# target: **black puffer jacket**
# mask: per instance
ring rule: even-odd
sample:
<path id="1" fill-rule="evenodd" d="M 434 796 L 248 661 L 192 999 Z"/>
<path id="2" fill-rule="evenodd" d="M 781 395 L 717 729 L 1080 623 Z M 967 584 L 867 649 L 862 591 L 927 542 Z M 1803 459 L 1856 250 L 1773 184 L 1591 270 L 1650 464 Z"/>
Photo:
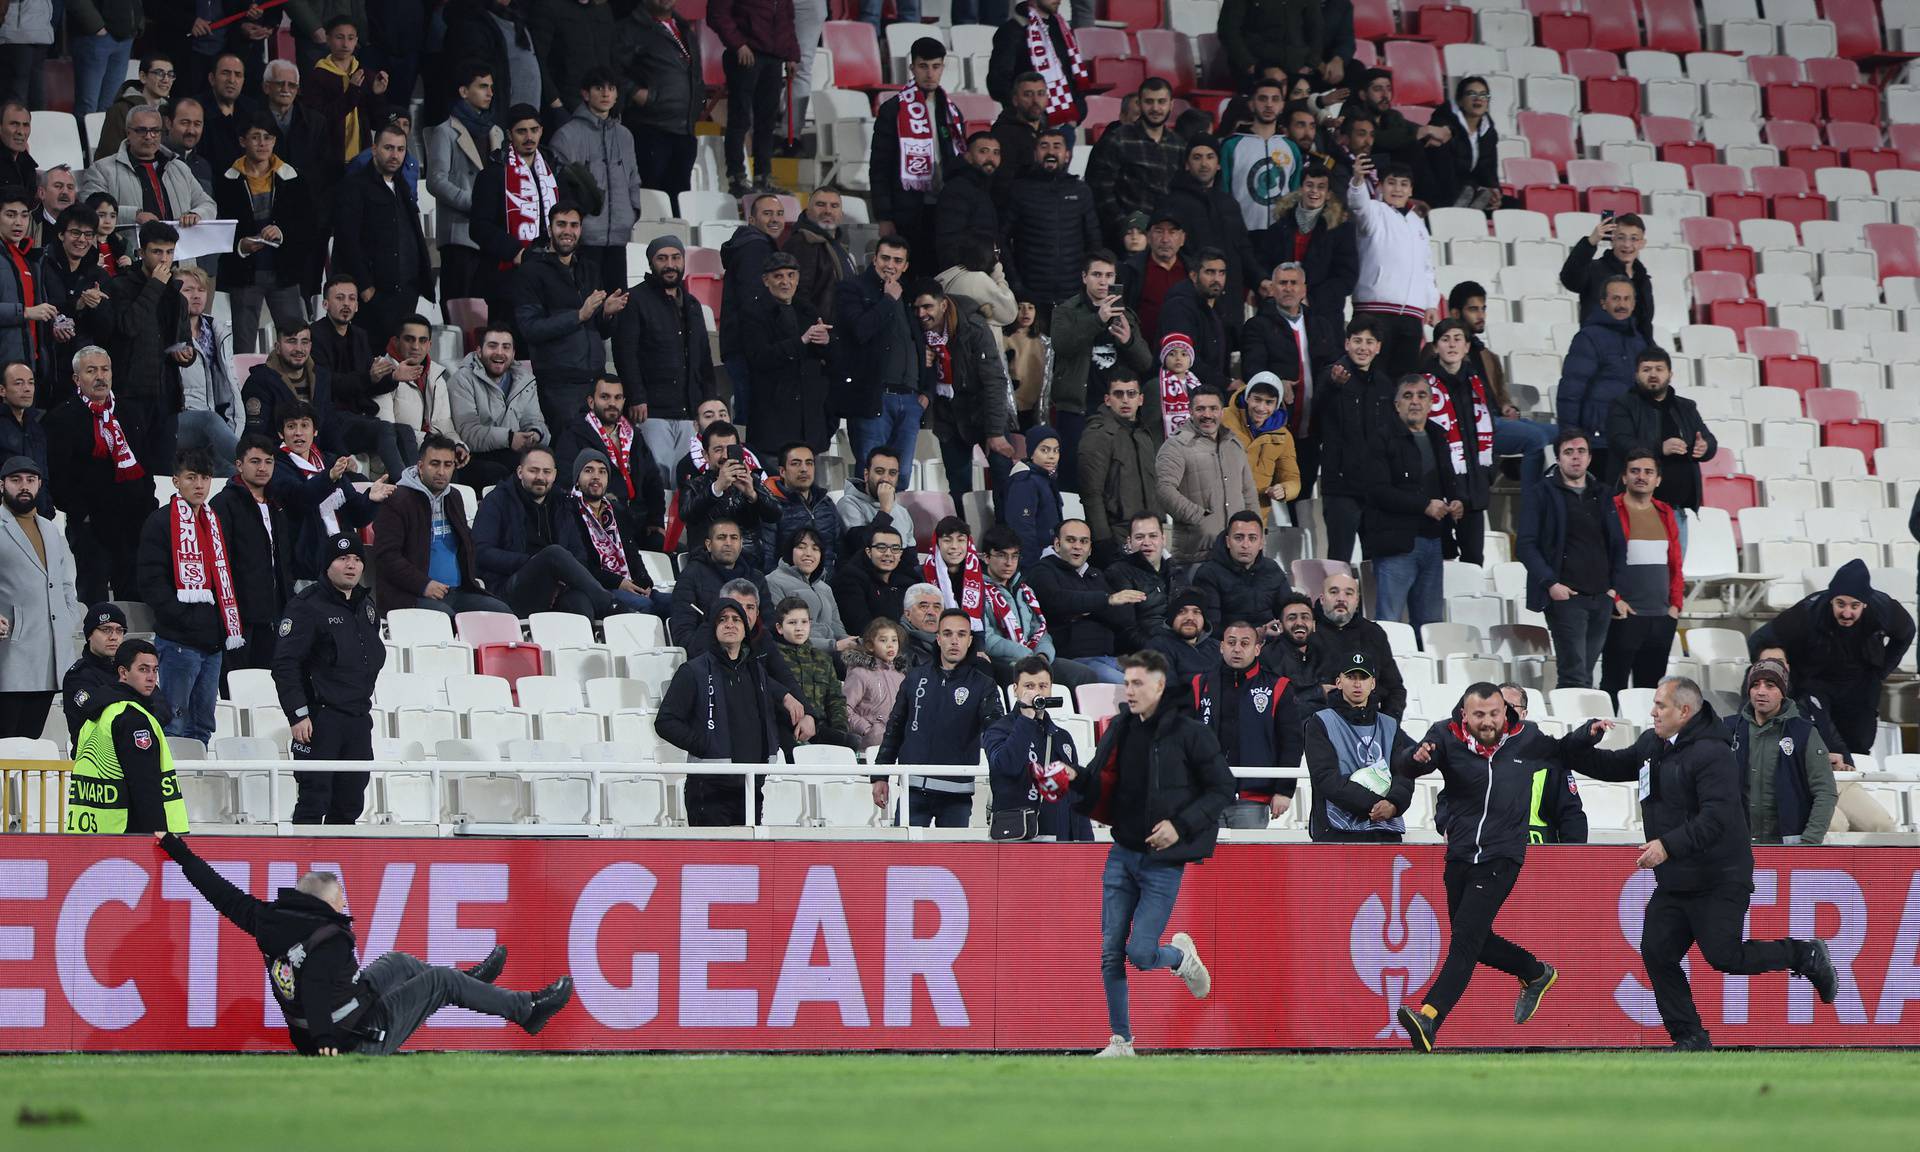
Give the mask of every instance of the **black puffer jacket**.
<path id="1" fill-rule="evenodd" d="M 700 404 L 717 395 L 709 336 L 700 304 L 681 284 L 677 296 L 669 297 L 657 276 L 650 274 L 644 282 L 630 290 L 628 306 L 616 317 L 612 342 L 617 371 L 623 380 L 629 405 L 648 404 L 651 419 L 692 420 Z"/>
<path id="2" fill-rule="evenodd" d="M 1000 236 L 1000 216 L 993 198 L 993 179 L 970 165 L 958 165 L 951 173 L 942 187 L 935 227 L 935 267 L 943 270 L 964 263 L 970 245 L 978 245 L 991 253 Z"/>
<path id="3" fill-rule="evenodd" d="M 1605 751 L 1592 747 L 1593 738 L 1571 742 L 1570 761 L 1575 770 L 1596 779 L 1637 783 L 1646 767 L 1647 795 L 1640 803 L 1646 837 L 1660 841 L 1670 859 L 1654 869 L 1657 887 L 1672 891 L 1698 891 L 1726 886 L 1751 891 L 1754 863 L 1740 787 L 1740 772 L 1725 726 L 1705 702 L 1670 744 L 1650 729 L 1626 749 Z"/>
<path id="4" fill-rule="evenodd" d="M 1063 301 L 1082 290 L 1081 275 L 1085 255 L 1102 246 L 1093 192 L 1083 179 L 1071 175 L 1063 168 L 1050 174 L 1037 165 L 1013 183 L 1008 195 L 1003 233 L 1008 259 L 1005 267 L 1013 290 L 1051 304 Z"/>
<path id="5" fill-rule="evenodd" d="M 1122 651 L 1136 651 L 1147 646 L 1167 623 L 1172 592 L 1172 564 L 1165 559 L 1156 571 L 1141 555 L 1128 553 L 1102 570 L 1113 591 L 1138 590 L 1147 596 L 1143 602 L 1125 607 L 1132 614 L 1133 623 L 1121 631 Z M 1206 612 L 1208 626 L 1218 626 L 1214 612 Z"/>
<path id="6" fill-rule="evenodd" d="M 769 297 L 762 276 L 765 263 L 778 249 L 777 239 L 751 224 L 744 224 L 722 245 L 721 256 L 725 273 L 723 280 L 723 298 L 719 322 L 720 347 L 723 358 L 730 359 L 745 354 L 747 345 L 758 341 L 762 333 L 749 326 L 753 306 Z"/>
<path id="7" fill-rule="evenodd" d="M 1170 682 L 1155 715 L 1144 721 L 1123 709 L 1100 741 L 1088 766 L 1072 783 L 1076 810 L 1104 823 L 1113 824 L 1112 804 L 1118 792 L 1119 761 L 1123 739 L 1143 725 L 1151 730 L 1144 826 L 1149 830 L 1162 820 L 1171 821 L 1180 836 L 1176 844 L 1151 854 L 1158 863 L 1186 863 L 1204 860 L 1214 853 L 1220 815 L 1232 800 L 1237 786 L 1214 734 L 1193 713 L 1190 693 Z M 1115 841 L 1135 851 L 1147 851 L 1145 843 L 1129 844 Z"/>
<path id="8" fill-rule="evenodd" d="M 1180 224 L 1185 234 L 1184 256 L 1190 261 L 1199 250 L 1209 247 L 1218 248 L 1227 255 L 1227 283 L 1224 301 L 1244 301 L 1248 283 L 1258 283 L 1270 269 L 1260 269 L 1258 257 L 1252 247 L 1240 208 L 1218 180 L 1212 186 L 1204 186 L 1184 169 L 1173 177 L 1166 196 L 1152 215 L 1169 214 Z"/>
<path id="9" fill-rule="evenodd" d="M 1218 628 L 1242 619 L 1260 627 L 1277 617 L 1280 600 L 1293 591 L 1288 575 L 1270 556 L 1258 555 L 1252 565 L 1241 565 L 1231 556 L 1224 532 L 1214 543 L 1207 557 L 1196 569 L 1192 578 L 1193 584 L 1216 599 L 1219 605 Z"/>
<path id="10" fill-rule="evenodd" d="M 1457 479 L 1447 463 L 1448 446 L 1445 435 L 1430 421 L 1416 434 L 1396 420 L 1394 425 L 1381 428 L 1372 439 L 1360 473 L 1365 502 L 1360 534 L 1366 554 L 1377 558 L 1411 553 L 1421 537 L 1438 537 L 1444 533 L 1443 523 L 1426 516 L 1428 501 L 1434 497 L 1424 486 L 1424 467 L 1416 436 L 1424 436 L 1434 455 L 1440 500 L 1449 501 L 1458 498 Z"/>
<path id="11" fill-rule="evenodd" d="M 1321 438 L 1320 479 L 1322 494 L 1364 498 L 1361 464 L 1365 460 L 1371 434 L 1395 421 L 1392 385 L 1375 365 L 1362 370 L 1345 356 L 1321 371 L 1316 386 L 1317 420 Z M 1342 367 L 1350 374 L 1346 382 L 1335 383 L 1330 373 L 1334 367 Z"/>

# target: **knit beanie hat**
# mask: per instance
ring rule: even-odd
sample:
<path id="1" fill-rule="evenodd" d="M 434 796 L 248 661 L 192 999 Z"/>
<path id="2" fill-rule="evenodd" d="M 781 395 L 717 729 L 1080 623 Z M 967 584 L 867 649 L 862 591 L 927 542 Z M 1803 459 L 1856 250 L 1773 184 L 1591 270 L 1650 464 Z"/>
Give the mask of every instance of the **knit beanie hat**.
<path id="1" fill-rule="evenodd" d="M 1185 334 L 1177 332 L 1168 332 L 1161 338 L 1159 356 L 1160 363 L 1164 366 L 1168 353 L 1172 350 L 1177 348 L 1185 351 L 1191 362 L 1195 355 L 1193 340 Z"/>
<path id="2" fill-rule="evenodd" d="M 1775 683 L 1783 695 L 1790 695 L 1790 679 L 1788 667 L 1783 661 L 1769 658 L 1760 660 L 1753 664 L 1748 672 L 1743 685 L 1743 694 L 1750 691 L 1753 684 L 1760 680 L 1770 680 Z"/>
<path id="3" fill-rule="evenodd" d="M 1863 601 L 1869 599 L 1873 591 L 1868 567 L 1864 561 L 1856 558 L 1847 562 L 1836 571 L 1830 581 L 1828 591 L 1836 595 L 1843 595 Z"/>

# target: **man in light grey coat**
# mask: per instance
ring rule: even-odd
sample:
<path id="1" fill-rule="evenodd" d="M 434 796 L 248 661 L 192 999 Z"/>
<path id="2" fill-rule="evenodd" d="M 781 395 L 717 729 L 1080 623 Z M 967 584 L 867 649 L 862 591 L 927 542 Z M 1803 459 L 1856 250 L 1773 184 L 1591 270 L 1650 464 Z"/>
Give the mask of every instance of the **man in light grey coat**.
<path id="1" fill-rule="evenodd" d="M 603 194 L 599 211 L 585 217 L 580 252 L 589 268 L 597 268 L 596 285 L 609 293 L 627 288 L 626 248 L 642 203 L 632 132 L 612 113 L 619 101 L 620 77 L 609 68 L 595 68 L 582 77 L 581 104 L 554 135 L 551 145 L 555 158 L 563 165 L 584 165 Z"/>
<path id="2" fill-rule="evenodd" d="M 513 334 L 502 325 L 490 325 L 482 334 L 479 349 L 465 357 L 448 376 L 447 391 L 455 429 L 460 440 L 468 446 L 471 460 L 504 466 L 511 473 L 527 448 L 552 445 L 552 436 L 541 412 L 537 385 L 529 366 L 516 363 Z"/>
<path id="3" fill-rule="evenodd" d="M 158 156 L 164 119 L 159 108 L 145 106 L 133 109 L 127 116 L 128 136 L 119 149 L 87 168 L 80 181 L 79 198 L 83 201 L 96 192 L 107 192 L 120 206 L 119 228 L 136 230 L 139 223 L 156 218 L 186 227 L 216 217 L 216 203 L 185 164 L 165 162 Z M 157 202 L 148 179 L 149 169 L 159 181 L 161 198 Z"/>
<path id="4" fill-rule="evenodd" d="M 469 232 L 473 184 L 488 158 L 504 143 L 504 132 L 491 118 L 495 82 L 489 65 L 477 63 L 466 66 L 459 80 L 458 96 L 447 119 L 424 132 L 427 152 L 426 184 L 435 201 L 435 241 L 441 252 L 441 301 L 444 314 L 453 299 L 475 297 L 474 280 L 480 253 Z"/>
<path id="5" fill-rule="evenodd" d="M 0 525 L 0 603 L 10 615 L 0 616 L 0 737 L 40 737 L 63 672 L 77 659 L 81 608 L 77 600 L 75 564 L 65 539 L 37 511 L 39 492 L 45 478 L 39 463 L 18 455 L 0 465 L 0 486 L 6 505 Z"/>
<path id="6" fill-rule="evenodd" d="M 1190 422 L 1162 446 L 1156 461 L 1156 483 L 1158 498 L 1173 520 L 1173 559 L 1180 564 L 1197 563 L 1204 560 L 1233 513 L 1258 508 L 1256 490 L 1246 453 L 1237 436 L 1223 424 L 1224 401 L 1218 390 L 1204 387 L 1190 392 Z"/>

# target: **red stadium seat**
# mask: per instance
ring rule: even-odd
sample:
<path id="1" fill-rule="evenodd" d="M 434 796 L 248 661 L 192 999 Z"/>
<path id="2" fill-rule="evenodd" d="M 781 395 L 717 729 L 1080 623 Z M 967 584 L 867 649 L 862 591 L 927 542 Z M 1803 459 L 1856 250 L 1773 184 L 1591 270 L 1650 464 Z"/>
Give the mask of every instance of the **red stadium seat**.
<path id="1" fill-rule="evenodd" d="M 1878 124 L 1881 119 L 1880 90 L 1871 86 L 1857 84 L 1828 86 L 1824 91 L 1827 116 L 1829 120 L 1866 124 Z"/>
<path id="2" fill-rule="evenodd" d="M 1796 168 L 1769 166 L 1757 166 L 1748 171 L 1754 190 L 1768 197 L 1805 194 L 1811 189 L 1806 173 Z"/>
<path id="3" fill-rule="evenodd" d="M 1878 256 L 1878 274 L 1883 283 L 1888 277 L 1909 277 L 1920 276 L 1920 233 L 1911 225 L 1884 223 L 1870 223 L 1863 226 L 1864 245 Z"/>
<path id="4" fill-rule="evenodd" d="M 1738 193 L 1747 191 L 1749 187 L 1746 170 L 1736 166 L 1724 164 L 1704 164 L 1693 169 L 1692 178 L 1694 189 L 1709 197 L 1725 193 Z"/>
<path id="5" fill-rule="evenodd" d="M 1810 389 L 1801 389 L 1803 408 L 1807 417 L 1821 424 L 1832 422 L 1858 420 L 1861 415 L 1861 397 L 1859 393 L 1844 389 L 1815 387 Z M 1768 378 L 1765 383 L 1772 385 L 1776 382 Z"/>
<path id="6" fill-rule="evenodd" d="M 1638 14 L 1631 3 L 1616 1 L 1600 0 L 1587 6 L 1587 13 L 1590 22 L 1592 47 L 1613 52 L 1624 52 L 1642 48 L 1642 40 Z"/>
<path id="7" fill-rule="evenodd" d="M 1580 80 L 1615 77 L 1621 73 L 1619 57 L 1612 51 L 1604 51 L 1594 47 L 1569 50 L 1564 56 L 1566 73 Z"/>
<path id="8" fill-rule="evenodd" d="M 1762 219 L 1767 217 L 1765 198 L 1756 193 L 1744 192 L 1740 193 L 1724 193 L 1709 197 L 1709 210 L 1711 215 L 1732 221 L 1736 223 L 1751 219 Z"/>
<path id="9" fill-rule="evenodd" d="M 1872 149 L 1880 147 L 1882 140 L 1878 119 L 1864 123 L 1847 121 L 1831 120 L 1825 125 L 1826 143 L 1832 147 L 1844 151 L 1860 149 Z"/>
<path id="10" fill-rule="evenodd" d="M 1791 57 L 1776 55 L 1747 56 L 1746 64 L 1749 75 L 1753 82 L 1762 86 L 1777 84 L 1793 84 L 1801 82 L 1804 78 L 1800 61 Z"/>
<path id="11" fill-rule="evenodd" d="M 1801 394 L 1803 399 L 1811 392 L 1821 389 L 1821 370 L 1819 361 L 1813 358 L 1799 355 L 1770 355 L 1762 355 L 1761 370 L 1762 383 L 1766 386 L 1787 388 Z M 1749 333 L 1748 351 L 1757 355 L 1761 354 L 1751 341 L 1751 335 L 1764 329 L 1754 328 Z M 1857 404 L 1857 394 L 1849 392 L 1845 395 L 1855 397 Z"/>
<path id="12" fill-rule="evenodd" d="M 489 315 L 487 301 L 481 298 L 461 297 L 446 300 L 446 313 L 451 324 L 461 330 L 466 348 L 470 351 L 479 347 Z"/>
<path id="13" fill-rule="evenodd" d="M 542 675 L 544 662 L 543 651 L 539 645 L 529 643 L 480 644 L 474 648 L 475 672 L 480 675 L 498 676 L 508 681 L 511 688 L 517 689 L 517 682 L 521 677 Z"/>
<path id="14" fill-rule="evenodd" d="M 1529 185 L 1520 190 L 1522 206 L 1529 210 L 1543 213 L 1551 218 L 1562 212 L 1580 211 L 1579 193 L 1570 186 L 1556 184 L 1552 185 Z"/>
<path id="15" fill-rule="evenodd" d="M 1559 175 L 1552 161 L 1531 157 L 1507 157 L 1501 161 L 1502 177 L 1505 182 L 1516 187 L 1532 185 L 1550 185 L 1559 183 Z"/>
<path id="16" fill-rule="evenodd" d="M 1194 89 L 1195 70 L 1190 42 L 1185 34 L 1167 29 L 1150 28 L 1136 31 L 1135 44 L 1138 55 L 1144 60 L 1148 74 L 1168 79 L 1176 96 L 1183 96 Z"/>
<path id="17" fill-rule="evenodd" d="M 1105 58 L 1127 59 L 1135 56 L 1132 41 L 1125 29 L 1100 26 L 1095 26 L 1076 30 L 1075 34 L 1083 59 L 1091 60 Z"/>
<path id="18" fill-rule="evenodd" d="M 1439 52 L 1432 44 L 1402 41 L 1387 43 L 1385 50 L 1386 68 L 1393 73 L 1395 104 L 1433 105 L 1445 102 L 1450 96 L 1446 88 Z"/>
<path id="19" fill-rule="evenodd" d="M 1701 461 L 1701 471 L 1703 478 L 1716 479 L 1731 477 L 1737 474 L 1737 455 L 1730 449 L 1720 447 L 1713 456 Z"/>
<path id="20" fill-rule="evenodd" d="M 1700 141 L 1689 141 L 1664 144 L 1659 147 L 1659 154 L 1662 161 L 1680 165 L 1688 170 L 1690 175 L 1693 170 L 1700 166 L 1714 163 L 1717 159 L 1717 150 L 1712 144 Z"/>
<path id="21" fill-rule="evenodd" d="M 1585 12 L 1544 13 L 1536 18 L 1536 44 L 1560 52 L 1592 46 L 1592 24 Z"/>
<path id="22" fill-rule="evenodd" d="M 1795 147 L 1818 147 L 1821 143 L 1819 130 L 1813 123 L 1797 120 L 1773 119 L 1767 121 L 1763 127 L 1763 138 L 1766 143 L 1783 150 Z"/>
<path id="23" fill-rule="evenodd" d="M 1824 147 L 1792 147 L 1784 150 L 1783 158 L 1787 166 L 1799 169 L 1811 176 L 1821 168 L 1836 167 L 1840 165 L 1840 154 L 1836 149 Z"/>
<path id="24" fill-rule="evenodd" d="M 1165 23 L 1162 0 L 1103 0 L 1103 19 L 1123 24 L 1132 29 L 1159 28 Z M 1075 29 L 1076 38 L 1084 34 L 1080 30 Z"/>
<path id="25" fill-rule="evenodd" d="M 1590 78 L 1582 82 L 1584 111 L 1595 113 L 1605 113 L 1629 117 L 1638 116 L 1641 105 L 1640 81 L 1626 75 L 1602 78 Z"/>
<path id="26" fill-rule="evenodd" d="M 1138 89 L 1146 77 L 1147 69 L 1144 61 L 1134 58 L 1099 57 L 1091 60 L 1090 67 L 1093 89 L 1106 92 L 1132 93 Z"/>
<path id="27" fill-rule="evenodd" d="M 1773 356 L 1790 357 L 1800 355 L 1801 343 L 1799 334 L 1791 329 L 1772 327 L 1757 327 L 1749 330 L 1747 336 L 1749 354 L 1762 358 Z"/>
<path id="28" fill-rule="evenodd" d="M 1707 309 L 1707 323 L 1733 329 L 1744 352 L 1744 335 L 1749 328 L 1765 325 L 1768 317 L 1768 305 L 1758 298 L 1741 298 L 1739 299 L 1718 301 Z"/>
<path id="29" fill-rule="evenodd" d="M 1882 426 L 1878 420 L 1857 419 L 1823 423 L 1821 430 L 1822 444 L 1831 447 L 1851 447 L 1861 452 L 1866 458 L 1870 473 L 1875 452 L 1883 443 Z"/>
<path id="30" fill-rule="evenodd" d="M 1769 214 L 1772 218 L 1793 223 L 1796 227 L 1809 221 L 1826 221 L 1829 217 L 1827 198 L 1814 192 L 1796 195 L 1771 197 L 1769 201 Z"/>
<path id="31" fill-rule="evenodd" d="M 1391 0 L 1354 0 L 1353 6 L 1354 37 L 1359 41 L 1376 41 L 1388 39 L 1397 33 Z"/>
<path id="32" fill-rule="evenodd" d="M 1757 271 L 1757 258 L 1752 249 L 1744 245 L 1729 244 L 1695 248 L 1697 269 L 1703 271 L 1724 271 L 1736 273 L 1749 282 Z M 1732 225 L 1726 221 L 1714 221 L 1731 229 Z"/>
<path id="33" fill-rule="evenodd" d="M 1470 8 L 1439 3 L 1423 5 L 1417 12 L 1414 27 L 1418 34 L 1436 47 L 1473 42 L 1475 30 L 1474 11 Z"/>
<path id="34" fill-rule="evenodd" d="M 1563 171 L 1567 161 L 1580 156 L 1574 142 L 1574 123 L 1570 117 L 1556 113 L 1522 110 L 1517 115 L 1518 134 L 1529 141 L 1532 158 L 1550 160 Z"/>
<path id="35" fill-rule="evenodd" d="M 1667 0 L 1642 0 L 1641 8 L 1646 24 L 1646 48 L 1682 55 L 1702 50 L 1703 44 L 1698 11 L 1693 3 L 1672 3 Z"/>
<path id="36" fill-rule="evenodd" d="M 1611 211 L 1618 215 L 1643 212 L 1643 201 L 1641 193 L 1635 188 L 1620 186 L 1601 186 L 1588 189 L 1585 194 L 1585 210 L 1591 212 L 1602 212 Z"/>
<path id="37" fill-rule="evenodd" d="M 1640 129 L 1642 138 L 1657 148 L 1670 144 L 1697 141 L 1699 134 L 1695 122 L 1690 118 L 1667 116 L 1643 115 L 1640 119 Z"/>
<path id="38" fill-rule="evenodd" d="M 822 27 L 822 43 L 831 53 L 834 65 L 832 80 L 835 88 L 862 91 L 874 91 L 888 87 L 883 74 L 878 40 L 872 26 L 857 20 L 827 21 Z M 705 59 L 717 59 L 720 50 L 716 47 L 715 53 Z M 721 91 L 725 86 L 724 76 L 721 81 Z"/>
<path id="39" fill-rule="evenodd" d="M 1881 24 L 1878 0 L 1826 0 L 1823 6 L 1823 16 L 1834 25 L 1837 41 L 1837 56 L 1851 60 L 1855 60 L 1877 55 L 1885 51 L 1885 39 Z"/>
<path id="40" fill-rule="evenodd" d="M 1720 476 L 1707 476 L 1703 474 L 1703 500 L 1706 506 L 1724 510 L 1732 517 L 1742 509 L 1758 506 L 1758 483 L 1753 477 L 1739 474 Z M 1718 456 L 1731 456 L 1730 452 L 1722 448 Z"/>
<path id="41" fill-rule="evenodd" d="M 1583 8 L 1582 0 L 1526 0 L 1525 7 L 1530 14 L 1536 17 L 1543 15 L 1582 12 Z"/>
<path id="42" fill-rule="evenodd" d="M 722 278 L 717 276 L 706 276 L 688 275 L 684 281 L 690 294 L 712 311 L 717 319 L 721 310 L 723 294 Z"/>
<path id="43" fill-rule="evenodd" d="M 999 114 L 1000 104 L 984 93 L 955 92 L 948 95 L 966 126 L 968 134 L 978 131 L 988 131 Z M 1138 88 L 1138 80 L 1133 87 Z"/>
<path id="44" fill-rule="evenodd" d="M 705 20 L 707 6 L 707 0 L 676 0 L 674 10 L 676 15 L 690 22 L 696 22 Z"/>
<path id="45" fill-rule="evenodd" d="M 1895 123 L 1887 125 L 1888 144 L 1900 154 L 1902 167 L 1920 168 L 1920 124 L 1903 124 Z"/>
<path id="46" fill-rule="evenodd" d="M 1763 90 L 1765 114 L 1770 118 L 1801 121 L 1810 123 L 1821 119 L 1820 90 L 1811 85 L 1799 83 L 1775 83 L 1766 85 Z"/>
<path id="47" fill-rule="evenodd" d="M 1749 289 L 1747 280 L 1731 272 L 1719 271 L 1696 271 L 1688 276 L 1688 286 L 1697 308 L 1703 310 L 1716 302 L 1745 298 Z"/>
<path id="48" fill-rule="evenodd" d="M 1854 61 L 1840 58 L 1813 58 L 1801 62 L 1807 81 L 1823 88 L 1841 85 L 1853 85 L 1861 82 L 1860 68 Z"/>
<path id="49" fill-rule="evenodd" d="M 1736 226 L 1730 221 L 1713 217 L 1688 217 L 1681 220 L 1681 231 L 1684 242 L 1697 251 L 1705 248 L 1734 246 L 1738 243 Z"/>
<path id="50" fill-rule="evenodd" d="M 1889 169 L 1902 167 L 1899 153 L 1891 149 L 1881 148 L 1853 148 L 1846 153 L 1846 166 L 1873 174 Z"/>

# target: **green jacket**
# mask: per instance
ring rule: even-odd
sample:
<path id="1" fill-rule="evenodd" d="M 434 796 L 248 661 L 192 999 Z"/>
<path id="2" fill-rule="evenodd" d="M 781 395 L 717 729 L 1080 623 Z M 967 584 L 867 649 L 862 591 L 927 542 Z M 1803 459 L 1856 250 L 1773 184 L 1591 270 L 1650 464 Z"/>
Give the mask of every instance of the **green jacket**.
<path id="1" fill-rule="evenodd" d="M 160 723 L 134 693 L 119 687 L 95 716 L 81 727 L 67 793 L 66 832 L 111 834 L 189 831 L 186 803 L 180 792 L 170 751 Z"/>
<path id="2" fill-rule="evenodd" d="M 781 640 L 780 651 L 800 688 L 802 702 L 809 711 L 821 717 L 823 726 L 841 732 L 849 731 L 848 711 L 840 680 L 835 672 L 831 655 L 825 650 L 809 645 L 794 646 Z"/>
<path id="3" fill-rule="evenodd" d="M 1084 413 L 1099 404 L 1100 397 L 1089 397 L 1089 377 L 1095 348 L 1112 340 L 1085 291 L 1053 308 L 1050 331 L 1055 357 L 1052 396 L 1056 410 Z M 1153 427 L 1158 424 L 1158 392 L 1154 358 L 1146 342 L 1137 315 L 1130 310 L 1125 313 L 1130 329 L 1130 341 L 1116 349 L 1118 361 L 1138 374 L 1150 403 L 1143 407 L 1142 421 Z"/>
<path id="4" fill-rule="evenodd" d="M 1776 770 L 1788 724 L 1801 716 L 1797 707 L 1790 698 L 1765 725 L 1757 724 L 1751 704 L 1744 705 L 1738 717 L 1746 727 L 1748 813 L 1750 838 L 1757 843 L 1781 843 L 1774 792 Z M 1812 798 L 1800 843 L 1808 845 L 1822 844 L 1837 803 L 1837 787 L 1828 756 L 1830 752 L 1815 725 L 1806 724 L 1806 748 L 1797 750 Z"/>

